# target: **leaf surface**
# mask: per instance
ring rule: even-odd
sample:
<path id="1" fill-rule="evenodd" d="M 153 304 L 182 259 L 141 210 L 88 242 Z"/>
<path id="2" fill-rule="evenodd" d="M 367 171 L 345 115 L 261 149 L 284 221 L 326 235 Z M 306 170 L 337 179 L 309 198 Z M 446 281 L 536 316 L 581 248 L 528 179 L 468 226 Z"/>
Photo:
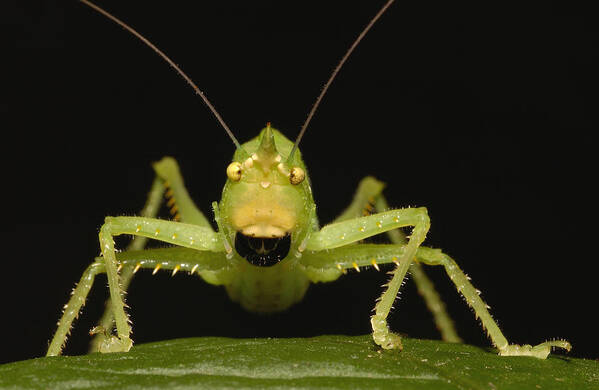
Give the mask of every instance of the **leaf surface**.
<path id="1" fill-rule="evenodd" d="M 404 338 L 404 351 L 383 351 L 374 345 L 370 336 L 323 336 L 313 338 L 261 339 L 199 338 L 179 339 L 135 346 L 129 353 L 102 354 L 41 358 L 7 364 L 0 367 L 0 389 L 252 389 L 416 389 L 574 389 L 599 389 L 599 362 L 554 355 L 545 360 L 528 357 L 500 357 L 491 351 L 468 345 Z"/>

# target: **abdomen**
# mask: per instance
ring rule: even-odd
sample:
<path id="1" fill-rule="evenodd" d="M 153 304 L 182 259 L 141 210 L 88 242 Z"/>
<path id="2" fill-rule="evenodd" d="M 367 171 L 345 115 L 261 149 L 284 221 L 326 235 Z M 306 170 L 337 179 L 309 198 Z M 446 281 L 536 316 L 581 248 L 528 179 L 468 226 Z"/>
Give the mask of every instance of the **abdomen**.
<path id="1" fill-rule="evenodd" d="M 241 304 L 242 307 L 249 311 L 256 312 L 273 312 L 285 310 L 302 299 L 309 285 L 309 281 L 305 275 L 300 271 L 296 269 L 290 270 L 285 268 L 285 264 L 281 264 L 274 267 L 265 268 L 261 267 L 246 266 L 241 268 L 232 282 L 226 285 L 227 292 L 232 300 Z"/>

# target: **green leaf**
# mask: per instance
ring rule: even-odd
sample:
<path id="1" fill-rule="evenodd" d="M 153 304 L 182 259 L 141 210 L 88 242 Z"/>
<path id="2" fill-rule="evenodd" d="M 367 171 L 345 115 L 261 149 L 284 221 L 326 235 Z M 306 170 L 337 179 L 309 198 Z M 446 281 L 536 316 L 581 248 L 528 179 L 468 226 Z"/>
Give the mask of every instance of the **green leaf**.
<path id="1" fill-rule="evenodd" d="M 348 337 L 344 336 L 322 336 L 302 339 L 250 339 L 204 338 L 180 339 L 135 346 L 129 353 L 95 354 L 83 356 L 40 358 L 0 366 L 0 389 L 195 389 L 292 388 L 329 389 L 385 388 L 418 389 L 577 389 L 599 389 L 599 362 L 570 358 L 560 355 L 551 356 L 546 361 L 528 357 L 499 357 L 492 351 L 472 346 L 426 340 L 404 339 L 404 351 L 383 351 L 376 347 L 369 336 Z"/>

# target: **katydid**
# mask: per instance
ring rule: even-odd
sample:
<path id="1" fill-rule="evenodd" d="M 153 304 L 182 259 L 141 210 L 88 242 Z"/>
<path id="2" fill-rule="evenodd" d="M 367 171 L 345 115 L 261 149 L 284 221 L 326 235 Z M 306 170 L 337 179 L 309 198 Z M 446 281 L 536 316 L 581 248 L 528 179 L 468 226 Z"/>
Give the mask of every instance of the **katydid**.
<path id="1" fill-rule="evenodd" d="M 46 355 L 60 355 L 73 322 L 78 315 L 98 273 L 105 273 L 108 279 L 110 300 L 99 325 L 94 330 L 93 348 L 102 352 L 127 352 L 132 347 L 131 328 L 123 296 L 134 274 L 141 269 L 197 274 L 208 283 L 224 286 L 230 298 L 249 311 L 272 312 L 285 310 L 302 299 L 310 283 L 334 281 L 351 269 L 357 270 L 392 263 L 394 268 L 381 296 L 375 305 L 371 321 L 374 343 L 385 349 L 402 348 L 401 337 L 389 330 L 387 318 L 406 275 L 410 272 L 445 341 L 456 342 L 460 340 L 438 294 L 422 270 L 422 265 L 443 266 L 447 274 L 475 313 L 500 355 L 519 355 L 546 358 L 554 347 L 570 350 L 570 344 L 564 340 L 547 341 L 536 346 L 509 344 L 488 311 L 477 290 L 452 258 L 440 250 L 422 246 L 430 225 L 426 207 L 391 209 L 382 193 L 384 184 L 371 176 L 361 180 L 352 203 L 330 224 L 320 227 L 312 194 L 309 176 L 298 145 L 322 97 L 345 61 L 370 28 L 394 1 L 388 1 L 357 38 L 335 69 L 312 108 L 294 143 L 268 123 L 253 140 L 240 144 L 223 120 L 200 90 L 168 57 L 129 26 L 85 0 L 81 1 L 122 26 L 153 49 L 179 73 L 204 101 L 237 147 L 232 161 L 225 170 L 227 179 L 220 202 L 213 202 L 214 217 L 218 230 L 214 231 L 208 218 L 197 209 L 184 186 L 178 165 L 174 159 L 166 157 L 153 165 L 156 175 L 146 204 L 139 217 L 107 217 L 99 233 L 101 255 L 87 268 L 66 306 Z M 134 237 L 126 252 L 116 253 L 113 237 L 126 234 Z M 382 233 L 389 235 L 390 244 L 369 244 L 360 241 Z M 155 218 L 164 199 L 174 219 L 166 220 Z M 162 249 L 144 249 L 148 238 L 173 245 Z M 399 228 L 412 228 L 411 236 L 406 237 Z"/>

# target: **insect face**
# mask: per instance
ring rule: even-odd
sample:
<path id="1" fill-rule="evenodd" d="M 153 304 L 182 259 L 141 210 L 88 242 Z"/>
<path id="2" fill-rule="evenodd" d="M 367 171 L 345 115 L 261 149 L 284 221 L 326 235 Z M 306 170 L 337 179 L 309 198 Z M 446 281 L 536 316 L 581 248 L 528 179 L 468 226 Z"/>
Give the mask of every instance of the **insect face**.
<path id="1" fill-rule="evenodd" d="M 291 247 L 297 246 L 295 236 L 301 226 L 305 226 L 309 216 L 308 200 L 312 199 L 308 182 L 305 178 L 305 169 L 299 155 L 291 163 L 286 160 L 293 144 L 268 124 L 258 137 L 243 145 L 243 149 L 237 152 L 227 170 L 228 179 L 220 206 L 224 223 L 235 236 L 231 238 L 239 255 L 245 258 L 254 265 L 269 266 L 276 264 L 286 257 Z"/>

